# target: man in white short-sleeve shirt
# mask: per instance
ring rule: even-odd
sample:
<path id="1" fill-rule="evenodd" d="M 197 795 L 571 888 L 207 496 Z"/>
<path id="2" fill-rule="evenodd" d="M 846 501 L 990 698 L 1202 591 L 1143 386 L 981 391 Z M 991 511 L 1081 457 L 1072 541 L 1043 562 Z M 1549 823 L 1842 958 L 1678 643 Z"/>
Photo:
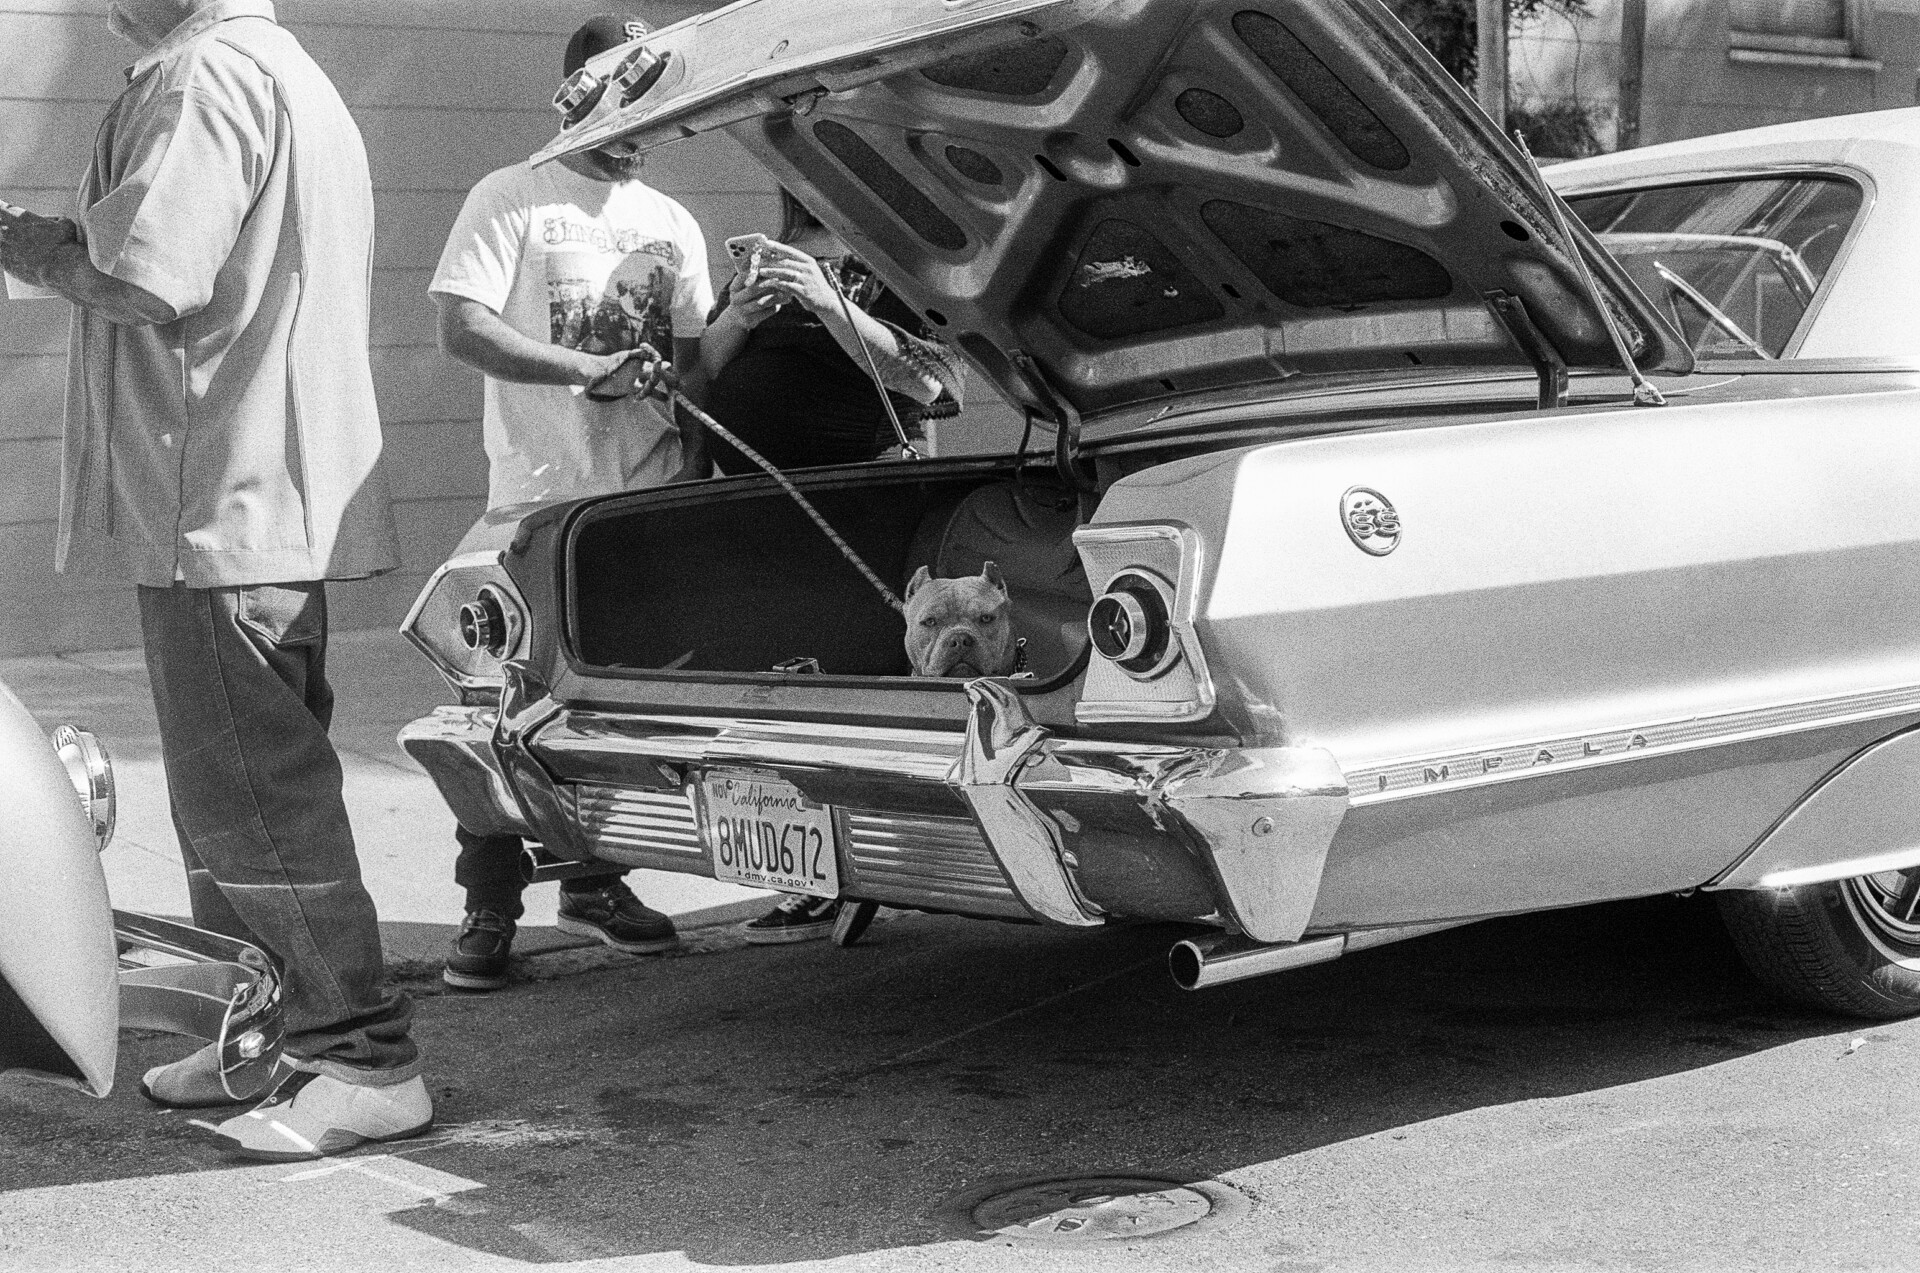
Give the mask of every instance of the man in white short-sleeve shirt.
<path id="1" fill-rule="evenodd" d="M 486 373 L 483 424 L 490 469 L 489 507 L 562 500 L 707 476 L 703 434 L 690 419 L 676 428 L 658 400 L 635 396 L 608 402 L 581 391 L 618 369 L 630 351 L 645 342 L 690 371 L 698 367 L 698 341 L 713 301 L 702 232 L 683 206 L 637 179 L 637 162 L 594 151 L 535 167 L 523 162 L 491 173 L 472 190 L 446 244 L 430 289 L 439 306 L 442 344 L 450 354 Z M 569 43 L 565 63 L 568 76 L 592 56 L 645 32 L 638 20 L 599 16 L 585 24 Z"/>
<path id="2" fill-rule="evenodd" d="M 454 226 L 430 288 L 440 311 L 440 337 L 447 352 L 485 373 L 484 435 L 490 470 L 489 508 L 570 499 L 705 477 L 709 471 L 703 433 L 691 418 L 671 423 L 660 403 L 638 394 L 601 400 L 632 387 L 639 367 L 626 367 L 631 351 L 645 343 L 688 371 L 688 393 L 697 393 L 700 336 L 713 303 L 703 234 L 685 208 L 637 179 L 638 161 L 596 150 L 533 168 L 526 162 L 496 171 L 475 186 Z M 466 893 L 466 916 L 442 972 L 447 985 L 486 992 L 505 986 L 514 926 L 522 914 L 519 837 L 478 835 L 460 827 L 455 877 Z M 663 951 L 679 942 L 670 918 L 642 905 L 617 872 L 563 880 L 557 926 L 633 954 Z M 645 34 L 639 20 L 610 15 L 592 18 L 572 36 L 563 61 L 568 77 L 597 54 Z"/>

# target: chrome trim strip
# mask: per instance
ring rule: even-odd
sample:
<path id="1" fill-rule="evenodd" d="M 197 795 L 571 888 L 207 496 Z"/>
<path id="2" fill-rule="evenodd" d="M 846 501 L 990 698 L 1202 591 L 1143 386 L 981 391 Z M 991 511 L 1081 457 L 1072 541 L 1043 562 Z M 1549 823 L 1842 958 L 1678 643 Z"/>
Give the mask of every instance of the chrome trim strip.
<path id="1" fill-rule="evenodd" d="M 1826 882 L 1888 871 L 1904 871 L 1920 864 L 1920 845 L 1861 858 L 1845 860 L 1814 866 L 1777 871 L 1758 876 L 1754 888 L 1787 888 L 1809 883 Z"/>
<path id="2" fill-rule="evenodd" d="M 673 762 L 702 764 L 789 765 L 887 773 L 912 780 L 943 781 L 963 748 L 959 733 L 857 726 L 833 726 L 827 735 L 818 723 L 713 717 L 638 716 L 570 710 L 541 732 L 535 749 L 543 754 L 588 756 L 633 755 Z"/>
<path id="3" fill-rule="evenodd" d="M 607 849 L 642 850 L 684 855 L 704 861 L 706 854 L 692 800 L 683 792 L 584 783 L 572 785 L 571 792 L 578 824 L 591 847 L 601 853 Z"/>
<path id="4" fill-rule="evenodd" d="M 1920 711 L 1920 686 L 1909 685 L 1711 715 L 1687 717 L 1654 723 L 1386 762 L 1348 772 L 1352 806 L 1361 806 L 1581 770 Z"/>
<path id="5" fill-rule="evenodd" d="M 951 908 L 1021 918 L 1028 916 L 978 826 L 970 818 L 888 813 L 861 809 L 842 809 L 841 841 L 844 852 L 843 892 L 869 900 Z"/>

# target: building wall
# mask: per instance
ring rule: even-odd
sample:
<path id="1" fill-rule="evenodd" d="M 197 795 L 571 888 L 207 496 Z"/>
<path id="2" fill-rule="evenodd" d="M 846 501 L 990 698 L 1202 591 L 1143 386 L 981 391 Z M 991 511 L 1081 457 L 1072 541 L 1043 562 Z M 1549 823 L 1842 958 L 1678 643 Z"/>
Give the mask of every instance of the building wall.
<path id="1" fill-rule="evenodd" d="M 1846 0 L 1851 30 L 1847 53 L 1742 47 L 1730 28 L 1731 0 L 1649 0 L 1643 76 L 1642 144 L 1648 144 L 1809 118 L 1914 105 L 1920 68 L 1920 0 Z M 1513 98 L 1528 105 L 1572 97 L 1594 108 L 1599 139 L 1609 148 L 1614 142 L 1618 96 L 1620 0 L 1589 0 L 1589 16 L 1573 20 L 1548 15 L 1515 32 L 1510 53 Z"/>
<path id="2" fill-rule="evenodd" d="M 427 575 L 483 510 L 486 482 L 479 427 L 480 377 L 439 353 L 426 285 L 465 192 L 486 172 L 525 157 L 551 137 L 557 120 L 550 106 L 566 35 L 585 17 L 614 7 L 600 0 L 280 0 L 280 15 L 336 83 L 364 134 L 371 162 L 378 218 L 373 310 L 373 360 L 404 562 L 396 573 L 331 589 L 334 624 L 344 628 L 396 624 Z M 0 302 L 0 656 L 134 645 L 139 637 L 130 588 L 53 574 L 67 307 L 60 301 Z M 0 195 L 40 212 L 73 214 L 72 197 L 104 108 L 120 90 L 132 50 L 105 31 L 105 0 L 0 0 Z M 716 286 L 725 279 L 724 238 L 777 224 L 776 189 L 763 170 L 725 135 L 677 142 L 649 156 L 645 178 L 689 207 L 707 235 Z M 962 420 L 946 423 L 944 451 L 1010 446 L 1005 408 L 985 392 Z M 696 3 L 646 3 L 634 7 L 657 26 L 702 10 Z"/>

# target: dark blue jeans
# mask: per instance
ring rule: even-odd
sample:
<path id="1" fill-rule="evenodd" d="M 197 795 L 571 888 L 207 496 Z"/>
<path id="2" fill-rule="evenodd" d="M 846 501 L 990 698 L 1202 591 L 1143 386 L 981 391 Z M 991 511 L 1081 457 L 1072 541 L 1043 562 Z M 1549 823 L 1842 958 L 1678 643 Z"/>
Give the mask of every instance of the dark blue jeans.
<path id="1" fill-rule="evenodd" d="M 382 1084 L 402 1081 L 419 1072 L 418 1054 L 409 1032 L 413 1006 L 407 995 L 386 988 L 375 906 L 362 881 L 342 793 L 342 767 L 328 736 L 334 698 L 325 673 L 326 601 L 323 583 L 314 582 L 246 587 L 138 589 L 146 658 L 157 712 L 174 824 L 180 842 L 195 924 L 259 945 L 281 968 L 287 1021 L 286 1052 L 305 1066 L 353 1083 Z"/>

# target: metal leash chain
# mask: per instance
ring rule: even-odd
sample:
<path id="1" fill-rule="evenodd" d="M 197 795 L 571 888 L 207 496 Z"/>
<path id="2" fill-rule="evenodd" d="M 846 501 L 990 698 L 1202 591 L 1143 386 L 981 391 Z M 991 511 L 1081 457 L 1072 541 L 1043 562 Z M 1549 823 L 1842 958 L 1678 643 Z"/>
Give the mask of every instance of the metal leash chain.
<path id="1" fill-rule="evenodd" d="M 880 594 L 888 606 L 898 612 L 904 612 L 904 604 L 777 467 L 689 400 L 675 385 L 669 388 L 671 402 L 683 408 L 713 434 L 730 444 L 774 479 L 814 522 L 848 560 Z"/>

